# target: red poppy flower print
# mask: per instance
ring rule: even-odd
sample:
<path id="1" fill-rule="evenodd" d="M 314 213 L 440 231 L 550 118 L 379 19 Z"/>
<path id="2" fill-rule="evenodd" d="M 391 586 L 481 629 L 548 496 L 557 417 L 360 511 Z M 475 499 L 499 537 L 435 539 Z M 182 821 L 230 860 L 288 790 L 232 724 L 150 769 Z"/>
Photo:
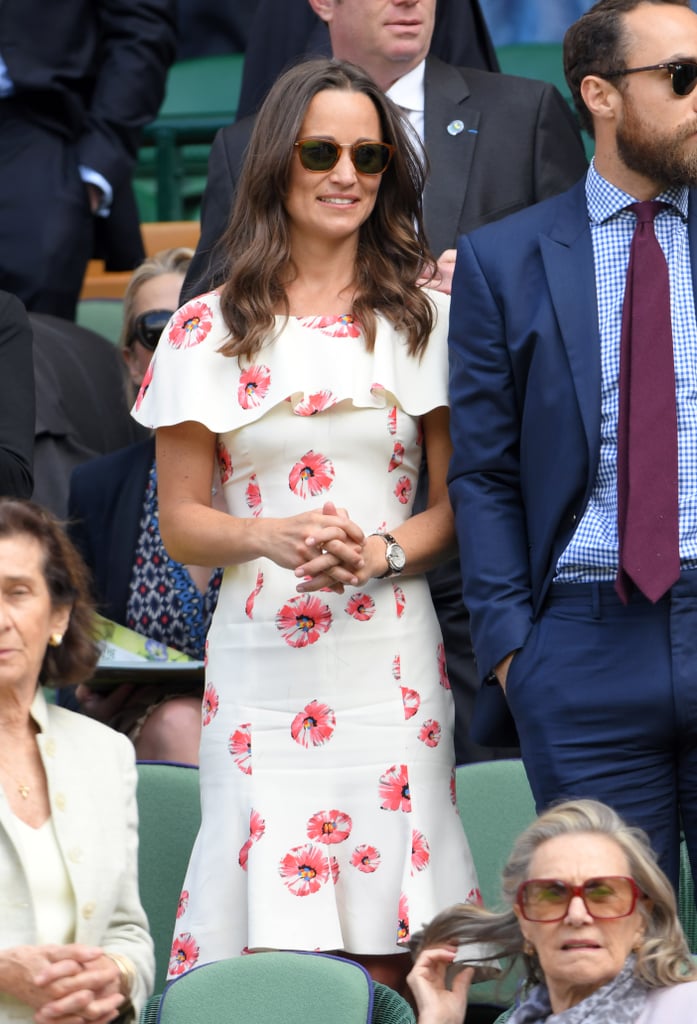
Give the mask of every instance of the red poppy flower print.
<path id="1" fill-rule="evenodd" d="M 419 830 L 412 830 L 412 854 L 411 858 L 412 874 L 417 871 L 423 871 L 427 866 L 430 859 L 430 847 L 424 835 Z"/>
<path id="2" fill-rule="evenodd" d="M 291 736 L 298 743 L 307 748 L 321 746 L 331 738 L 336 725 L 336 719 L 334 711 L 324 704 L 314 700 L 306 705 L 303 710 L 295 716 L 291 725 Z"/>
<path id="3" fill-rule="evenodd" d="M 340 866 L 337 858 L 333 856 L 330 859 L 330 869 L 332 881 L 335 886 L 339 880 L 340 874 Z"/>
<path id="4" fill-rule="evenodd" d="M 399 584 L 393 584 L 393 591 L 395 600 L 396 614 L 398 619 L 400 619 L 404 613 L 406 604 L 404 590 Z"/>
<path id="5" fill-rule="evenodd" d="M 180 309 L 174 316 L 167 337 L 168 343 L 173 349 L 190 348 L 203 342 L 212 328 L 212 314 L 210 308 L 205 302 L 198 300 L 192 300 Z"/>
<path id="6" fill-rule="evenodd" d="M 360 336 L 360 325 L 350 313 L 340 316 L 297 317 L 298 321 L 304 326 L 319 330 L 325 335 L 333 337 L 347 337 L 356 338 Z"/>
<path id="7" fill-rule="evenodd" d="M 362 872 L 367 873 L 374 873 L 380 865 L 381 860 L 381 856 L 376 847 L 368 844 L 361 844 L 355 848 L 351 855 L 350 861 L 352 865 Z"/>
<path id="8" fill-rule="evenodd" d="M 412 718 L 418 712 L 420 705 L 420 696 L 417 691 L 406 687 L 401 687 L 404 708 L 405 720 Z"/>
<path id="9" fill-rule="evenodd" d="M 169 976 L 178 976 L 184 973 L 195 965 L 199 957 L 199 947 L 191 933 L 185 932 L 175 937 L 170 954 L 169 971 Z"/>
<path id="10" fill-rule="evenodd" d="M 219 698 L 215 687 L 212 683 L 208 683 L 205 688 L 202 703 L 202 726 L 205 727 L 209 725 L 218 712 L 219 706 Z"/>
<path id="11" fill-rule="evenodd" d="M 398 407 L 394 406 L 389 409 L 388 414 L 388 430 L 391 435 L 395 435 L 397 427 L 397 408 Z"/>
<path id="12" fill-rule="evenodd" d="M 427 746 L 431 748 L 437 747 L 440 741 L 441 735 L 441 727 L 439 722 L 433 719 L 429 719 L 424 722 L 419 731 L 418 738 Z"/>
<path id="13" fill-rule="evenodd" d="M 439 678 L 440 685 L 445 689 L 450 690 L 451 686 L 448 677 L 446 659 L 444 645 L 442 642 L 437 645 L 437 655 Z"/>
<path id="14" fill-rule="evenodd" d="M 251 723 L 245 723 L 241 725 L 230 735 L 228 743 L 228 749 L 234 760 L 236 765 L 244 774 L 251 775 L 252 771 L 251 756 Z"/>
<path id="15" fill-rule="evenodd" d="M 142 380 L 140 388 L 136 399 L 135 406 L 136 410 L 139 410 L 141 406 L 153 378 L 154 370 L 154 361 L 151 361 Z"/>
<path id="16" fill-rule="evenodd" d="M 225 484 L 232 476 L 233 469 L 232 465 L 230 452 L 222 441 L 218 440 L 216 446 L 216 453 L 220 476 L 221 484 Z"/>
<path id="17" fill-rule="evenodd" d="M 258 407 L 267 396 L 271 383 L 271 373 L 267 366 L 261 364 L 251 366 L 241 372 L 238 387 L 238 403 L 244 410 Z"/>
<path id="18" fill-rule="evenodd" d="M 468 893 L 466 897 L 463 902 L 467 904 L 473 904 L 479 906 L 483 906 L 483 902 L 481 893 L 478 888 L 472 888 Z"/>
<path id="19" fill-rule="evenodd" d="M 292 468 L 289 477 L 289 487 L 297 496 L 305 500 L 309 497 L 315 497 L 330 489 L 333 484 L 335 475 L 334 467 L 330 459 L 320 453 L 309 450 Z"/>
<path id="20" fill-rule="evenodd" d="M 392 765 L 379 779 L 379 795 L 381 799 L 381 808 L 396 811 L 401 810 L 405 812 L 411 812 L 411 803 L 408 776 L 408 770 L 406 765 Z"/>
<path id="21" fill-rule="evenodd" d="M 451 772 L 450 782 L 449 787 L 451 803 L 455 806 L 457 806 L 456 778 L 455 769 L 453 768 Z"/>
<path id="22" fill-rule="evenodd" d="M 408 476 L 402 475 L 398 480 L 393 492 L 400 503 L 407 504 L 411 495 L 412 487 L 412 483 Z"/>
<path id="23" fill-rule="evenodd" d="M 247 485 L 245 496 L 246 504 L 251 511 L 254 517 L 258 517 L 262 514 L 263 508 L 261 493 L 256 474 L 252 474 Z"/>
<path id="24" fill-rule="evenodd" d="M 332 615 L 328 606 L 318 597 L 301 595 L 288 601 L 277 613 L 275 621 L 277 629 L 281 632 L 286 643 L 291 647 L 300 648 L 316 643 L 324 633 L 328 631 L 332 623 Z"/>
<path id="25" fill-rule="evenodd" d="M 392 672 L 393 678 L 397 681 L 401 681 L 401 656 L 398 654 L 394 656 L 392 664 Z"/>
<path id="26" fill-rule="evenodd" d="M 322 391 L 312 394 L 296 405 L 293 410 L 294 414 L 301 416 L 309 416 L 314 415 L 331 407 L 337 403 L 337 399 L 330 390 L 322 390 Z"/>
<path id="27" fill-rule="evenodd" d="M 256 585 L 248 597 L 245 603 L 245 613 L 250 620 L 253 619 L 253 613 L 255 601 L 257 596 L 262 590 L 264 582 L 264 574 L 260 569 L 257 574 Z"/>
<path id="28" fill-rule="evenodd" d="M 238 863 L 243 870 L 247 870 L 249 852 L 253 844 L 259 840 L 265 831 L 265 821 L 256 810 L 252 809 L 250 813 L 250 833 L 249 837 L 240 850 L 238 857 Z"/>
<path id="29" fill-rule="evenodd" d="M 319 811 L 310 818 L 307 824 L 307 832 L 308 838 L 327 844 L 336 844 L 344 841 L 349 837 L 352 826 L 352 821 L 349 815 L 337 810 Z"/>
<path id="30" fill-rule="evenodd" d="M 329 877 L 329 868 L 328 857 L 322 848 L 311 843 L 292 848 L 282 859 L 279 865 L 279 872 L 290 892 L 297 896 L 308 896 L 318 891 L 327 881 Z"/>
<path id="31" fill-rule="evenodd" d="M 367 621 L 371 619 L 375 612 L 375 604 L 373 599 L 369 595 L 361 593 L 357 593 L 350 598 L 345 609 L 346 613 L 359 621 Z"/>
<path id="32" fill-rule="evenodd" d="M 176 913 L 176 919 L 180 919 L 184 914 L 188 906 L 189 898 L 189 893 L 187 890 L 183 890 L 180 895 Z"/>
<path id="33" fill-rule="evenodd" d="M 409 937 L 410 933 L 408 901 L 405 893 L 400 894 L 398 918 L 397 933 L 397 942 L 405 942 Z"/>
<path id="34" fill-rule="evenodd" d="M 402 465 L 405 452 L 404 446 L 401 442 L 397 441 L 394 444 L 392 455 L 391 455 L 388 467 L 388 472 L 392 472 L 400 466 Z"/>

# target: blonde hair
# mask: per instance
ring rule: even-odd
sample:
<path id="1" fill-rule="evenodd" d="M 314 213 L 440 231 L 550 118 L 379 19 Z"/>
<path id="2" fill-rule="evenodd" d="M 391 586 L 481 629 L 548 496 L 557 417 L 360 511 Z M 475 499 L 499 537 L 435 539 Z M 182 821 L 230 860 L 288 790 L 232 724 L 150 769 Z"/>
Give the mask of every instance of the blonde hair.
<path id="1" fill-rule="evenodd" d="M 195 252 L 190 248 L 182 246 L 163 250 L 144 260 L 134 271 L 130 279 L 125 292 L 123 302 L 123 318 L 119 341 L 119 347 L 123 349 L 129 348 L 133 342 L 134 309 L 137 293 L 144 284 L 153 279 L 167 273 L 177 273 L 185 275 Z"/>
<path id="2" fill-rule="evenodd" d="M 529 983 L 545 981 L 537 956 L 524 953 L 524 939 L 513 908 L 518 888 L 529 876 L 530 866 L 534 853 L 544 843 L 559 836 L 577 834 L 601 835 L 613 840 L 626 856 L 630 873 L 645 897 L 637 904 L 645 922 L 645 932 L 636 954 L 635 974 L 649 988 L 662 988 L 697 978 L 697 968 L 692 960 L 688 944 L 678 918 L 675 896 L 670 882 L 658 865 L 647 836 L 641 829 L 628 826 L 614 810 L 600 802 L 592 800 L 575 800 L 561 803 L 548 809 L 520 835 L 503 870 L 502 881 L 503 896 L 508 908 L 498 913 L 468 904 L 456 906 L 437 915 L 423 930 L 412 937 L 410 948 L 415 952 L 447 942 L 462 944 L 473 942 L 492 942 L 494 949 L 491 958 L 510 957 L 523 959 Z"/>

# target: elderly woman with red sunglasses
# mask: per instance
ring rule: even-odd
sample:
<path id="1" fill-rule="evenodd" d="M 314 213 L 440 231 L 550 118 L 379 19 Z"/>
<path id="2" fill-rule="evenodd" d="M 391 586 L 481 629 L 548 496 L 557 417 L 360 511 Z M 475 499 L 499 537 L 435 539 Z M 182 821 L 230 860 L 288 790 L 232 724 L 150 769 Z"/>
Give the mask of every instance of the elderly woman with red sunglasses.
<path id="1" fill-rule="evenodd" d="M 610 807 L 591 799 L 565 802 L 545 811 L 518 839 L 503 871 L 503 895 L 508 908 L 498 913 L 469 905 L 457 906 L 437 916 L 410 944 L 418 954 L 408 980 L 419 1011 L 418 1024 L 463 1024 L 472 972 L 471 966 L 452 977 L 459 944 L 475 940 L 491 942 L 492 955 L 522 957 L 527 975 L 521 1003 L 499 1020 L 512 1024 L 607 1024 L 666 1024 L 697 1019 L 697 972 L 677 916 L 675 896 L 642 831 L 628 827 Z"/>

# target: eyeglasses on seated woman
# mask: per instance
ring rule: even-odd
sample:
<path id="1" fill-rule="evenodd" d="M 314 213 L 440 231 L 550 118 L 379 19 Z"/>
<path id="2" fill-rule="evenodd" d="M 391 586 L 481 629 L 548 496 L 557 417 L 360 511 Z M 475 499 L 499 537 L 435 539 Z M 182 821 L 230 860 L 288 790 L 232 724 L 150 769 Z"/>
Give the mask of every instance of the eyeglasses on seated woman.
<path id="1" fill-rule="evenodd" d="M 410 942 L 417 959 L 408 979 L 419 1010 L 419 1024 L 463 1024 L 473 969 L 467 966 L 452 978 L 459 945 L 476 941 L 489 942 L 492 957 L 519 957 L 524 961 L 526 979 L 520 1001 L 505 1019 L 511 1024 L 539 1024 L 550 1019 L 556 1024 L 668 1024 L 697 1019 L 697 971 L 678 918 L 675 895 L 642 830 L 629 827 L 610 807 L 590 799 L 564 802 L 544 812 L 518 839 L 503 871 L 504 910 L 497 912 L 470 905 L 457 906 L 437 916 Z"/>

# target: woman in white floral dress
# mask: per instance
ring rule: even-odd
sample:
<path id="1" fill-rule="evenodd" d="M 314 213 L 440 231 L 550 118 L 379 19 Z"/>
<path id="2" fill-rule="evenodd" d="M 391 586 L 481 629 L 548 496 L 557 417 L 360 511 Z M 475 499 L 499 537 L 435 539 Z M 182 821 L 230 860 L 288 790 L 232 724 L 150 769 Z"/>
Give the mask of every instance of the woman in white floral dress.
<path id="1" fill-rule="evenodd" d="M 455 537 L 445 481 L 449 452 L 446 348 L 448 299 L 417 284 L 432 262 L 421 228 L 422 167 L 397 111 L 361 70 L 321 59 L 293 69 L 279 80 L 258 116 L 228 233 L 229 275 L 222 289 L 190 301 L 169 321 L 136 403 L 136 418 L 157 430 L 161 533 L 173 558 L 227 567 L 210 633 L 200 762 L 203 821 L 182 893 L 169 973 L 176 975 L 199 963 L 267 948 L 342 951 L 366 964 L 375 977 L 400 989 L 410 961 L 403 944 L 410 931 L 453 902 L 477 898 L 476 876 L 454 802 L 453 713 L 440 635 L 423 571 L 452 552 Z M 210 458 L 217 451 L 229 515 L 210 508 Z M 410 516 L 424 450 L 429 466 L 429 508 Z"/>

